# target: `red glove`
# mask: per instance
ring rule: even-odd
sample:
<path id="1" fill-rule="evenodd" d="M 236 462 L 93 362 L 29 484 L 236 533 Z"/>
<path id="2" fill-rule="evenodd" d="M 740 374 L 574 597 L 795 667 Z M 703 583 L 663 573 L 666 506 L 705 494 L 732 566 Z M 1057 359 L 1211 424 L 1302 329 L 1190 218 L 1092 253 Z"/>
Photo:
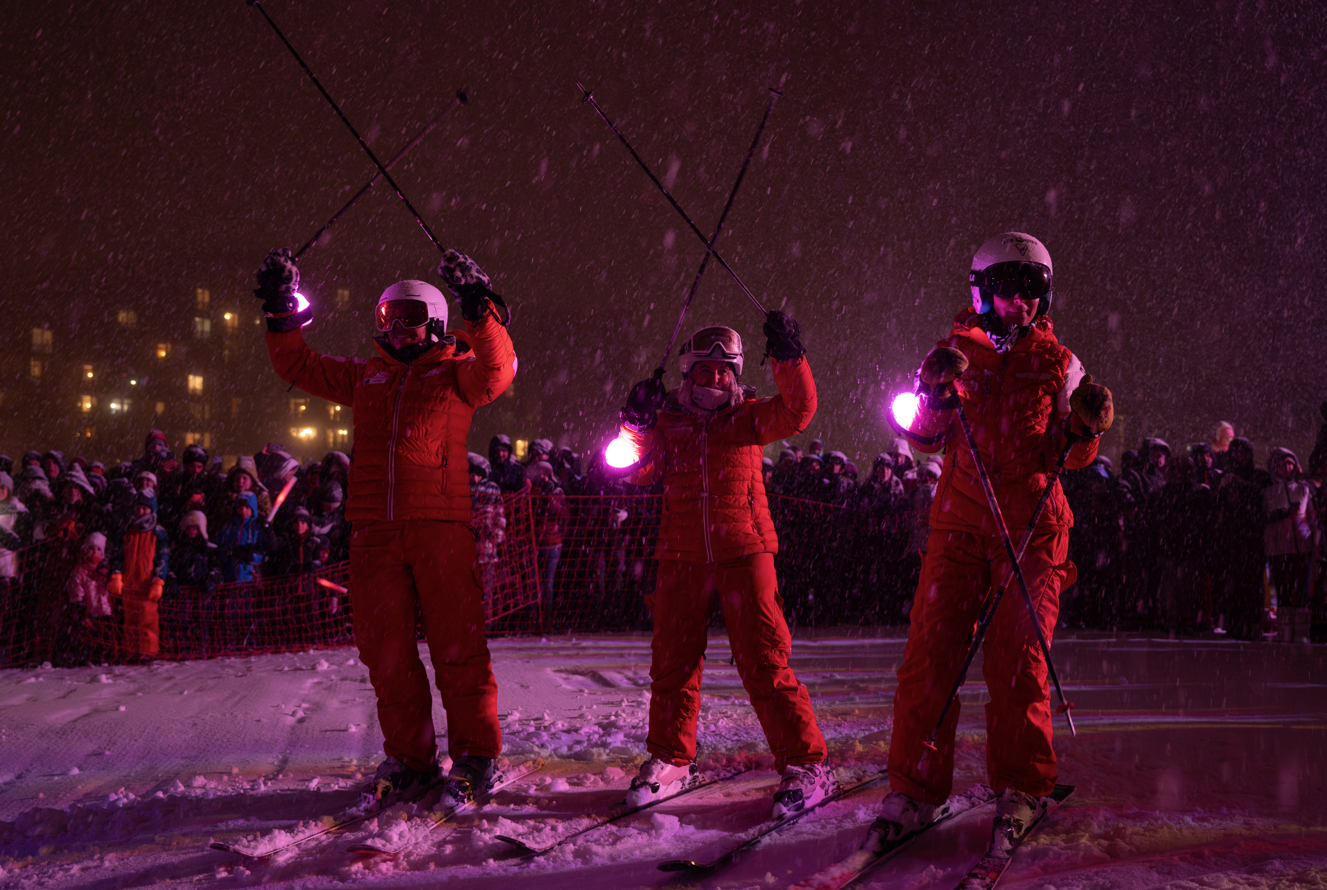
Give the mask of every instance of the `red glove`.
<path id="1" fill-rule="evenodd" d="M 107 585 L 107 589 L 109 593 L 115 596 L 122 596 L 123 590 L 122 573 L 116 572 L 111 575 Z"/>
<path id="2" fill-rule="evenodd" d="M 153 578 L 149 588 L 148 599 L 153 602 L 158 602 L 162 598 L 164 586 L 164 580 L 160 578 Z"/>

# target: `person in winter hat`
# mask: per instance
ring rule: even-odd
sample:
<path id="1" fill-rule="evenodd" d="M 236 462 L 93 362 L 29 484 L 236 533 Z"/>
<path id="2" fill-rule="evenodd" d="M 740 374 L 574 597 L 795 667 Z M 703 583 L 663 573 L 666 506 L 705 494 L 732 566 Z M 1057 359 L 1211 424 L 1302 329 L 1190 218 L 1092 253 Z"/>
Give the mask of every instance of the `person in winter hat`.
<path id="1" fill-rule="evenodd" d="M 159 621 L 158 604 L 163 595 L 165 579 L 169 570 L 169 541 L 166 531 L 158 525 L 153 498 L 139 492 L 134 501 L 134 517 L 120 538 L 112 541 L 110 565 L 111 573 L 108 588 L 111 594 L 122 598 L 124 609 L 124 645 L 131 660 L 142 662 L 153 660 L 159 652 Z"/>
<path id="2" fill-rule="evenodd" d="M 641 464 L 630 480 L 637 485 L 662 484 L 664 509 L 657 545 L 658 578 L 650 606 L 654 614 L 648 747 L 651 756 L 632 783 L 627 799 L 639 804 L 679 789 L 695 775 L 696 737 L 706 633 L 715 594 L 723 611 L 735 662 L 783 779 L 774 797 L 774 814 L 779 817 L 815 804 L 834 791 L 837 781 L 825 762 L 828 753 L 806 691 L 787 664 L 792 642 L 780 605 L 774 558 L 779 548 L 760 468 L 763 446 L 804 431 L 816 412 L 816 388 L 795 319 L 771 310 L 764 326 L 778 396 L 759 399 L 739 381 L 745 363 L 742 337 L 730 327 L 714 326 L 697 329 L 681 348 L 682 385 L 668 393 L 659 374 L 634 386 L 621 413 L 622 435 L 633 443 Z"/>
<path id="3" fill-rule="evenodd" d="M 990 477 L 1008 529 L 1018 531 L 1028 526 L 1048 478 L 1068 443 L 1067 468 L 1084 468 L 1096 457 L 1097 438 L 1114 420 L 1110 392 L 1086 375 L 1079 360 L 1056 339 L 1050 319 L 1053 266 L 1046 246 L 1030 235 L 1008 231 L 985 242 L 974 257 L 969 280 L 973 304 L 957 315 L 948 335 L 925 358 L 918 373 L 919 410 L 905 434 L 916 449 L 929 454 L 946 448 L 945 465 L 930 513 L 930 534 L 910 618 L 909 636 L 898 678 L 888 765 L 891 792 L 885 799 L 873 838 L 896 838 L 926 825 L 951 793 L 959 702 L 951 707 L 928 757 L 925 745 L 962 667 L 974 623 L 989 588 L 1002 582 L 1011 568 L 955 408 L 961 404 L 972 425 L 977 449 Z M 984 673 L 991 700 L 986 709 L 988 778 L 998 795 L 996 831 L 1024 832 L 1053 790 L 1057 776 L 1046 666 L 1023 602 L 1015 595 L 1006 597 L 994 615 L 984 642 Z M 1074 582 L 1075 569 L 1066 556 L 1072 516 L 1058 484 L 1040 517 L 1021 564 L 1047 640 L 1054 632 L 1060 592 Z"/>
<path id="4" fill-rule="evenodd" d="M 501 547 L 505 540 L 506 517 L 501 488 L 491 480 L 492 467 L 489 461 L 477 453 L 471 452 L 467 454 L 472 502 L 472 527 L 475 533 L 477 558 L 485 600 L 488 604 L 496 586 Z"/>
<path id="5" fill-rule="evenodd" d="M 66 461 L 63 452 L 55 450 L 50 450 L 43 455 L 41 465 L 47 476 L 49 482 L 54 484 L 66 470 Z"/>
<path id="6" fill-rule="evenodd" d="M 538 461 L 551 462 L 553 449 L 553 444 L 550 439 L 542 438 L 534 439 L 530 444 L 529 453 L 529 463 L 533 464 Z"/>
<path id="7" fill-rule="evenodd" d="M 0 471 L 0 601 L 6 601 L 18 572 L 18 560 L 16 552 L 25 546 L 25 542 L 19 534 L 22 530 L 18 520 L 28 512 L 26 507 L 13 493 L 14 483 L 9 473 L 5 471 Z"/>
<path id="8" fill-rule="evenodd" d="M 256 567 L 265 560 L 267 554 L 272 548 L 272 541 L 268 529 L 256 513 L 258 508 L 257 499 L 253 492 L 246 491 L 240 493 L 234 501 L 232 517 L 216 532 L 216 540 L 223 566 L 223 580 L 228 583 L 238 582 L 247 583 L 256 580 Z"/>
<path id="9" fill-rule="evenodd" d="M 350 528 L 345 519 L 343 490 L 341 484 L 334 479 L 323 481 L 319 487 L 318 496 L 320 500 L 315 509 L 310 510 L 313 533 L 325 540 L 330 551 L 329 559 L 323 562 L 326 564 L 341 562 L 349 558 L 349 542 Z"/>
<path id="10" fill-rule="evenodd" d="M 81 542 L 78 562 L 69 574 L 65 589 L 66 599 L 60 636 L 55 649 L 62 667 L 99 662 L 114 646 L 113 612 L 108 586 L 108 576 L 105 558 L 107 543 L 105 535 L 99 532 L 91 532 Z"/>
<path id="11" fill-rule="evenodd" d="M 516 355 L 506 327 L 510 315 L 502 298 L 491 290 L 488 276 L 469 258 L 452 249 L 445 252 L 438 273 L 459 303 L 464 329 L 447 331 L 448 305 L 441 291 L 422 280 L 403 280 L 385 288 L 374 310 L 376 355 L 366 360 L 322 355 L 307 347 L 301 328 L 312 321 L 312 309 L 297 294 L 298 270 L 288 249 L 272 251 L 258 273 L 257 291 L 268 318 L 267 346 L 280 378 L 308 393 L 354 409 L 355 458 L 350 478 L 346 518 L 353 526 L 350 553 L 350 582 L 355 639 L 375 690 L 386 758 L 364 791 L 366 807 L 421 798 L 440 779 L 431 697 L 416 641 L 416 625 L 422 625 L 447 718 L 448 746 L 453 765 L 439 798 L 445 805 L 466 802 L 489 781 L 501 747 L 496 685 L 486 640 L 482 592 L 476 579 L 466 441 L 475 411 L 500 397 L 516 373 Z"/>
<path id="12" fill-rule="evenodd" d="M 152 429 L 145 439 L 143 456 L 133 462 L 132 466 L 134 473 L 145 470 L 159 476 L 163 475 L 171 469 L 174 463 L 174 457 L 168 446 L 165 434 L 160 430 Z"/>
<path id="13" fill-rule="evenodd" d="M 1262 631 L 1264 584 L 1267 562 L 1265 552 L 1267 521 L 1265 491 L 1275 483 L 1274 477 L 1255 466 L 1253 446 L 1246 438 L 1236 437 L 1230 442 L 1225 469 L 1218 481 L 1216 520 L 1217 535 L 1214 592 L 1214 607 L 1220 626 L 1231 639 L 1260 640 Z"/>
<path id="14" fill-rule="evenodd" d="M 524 486 L 524 467 L 514 460 L 511 440 L 506 434 L 497 434 L 490 440 L 488 454 L 491 465 L 490 480 L 498 485 L 503 493 L 514 493 L 522 490 Z"/>
<path id="15" fill-rule="evenodd" d="M 313 535 L 311 514 L 303 507 L 297 507 L 291 513 L 288 524 L 283 532 L 274 538 L 276 547 L 269 562 L 271 576 L 299 574 L 312 571 L 318 556 L 317 549 L 311 546 Z M 264 575 L 269 577 L 268 566 L 264 566 Z"/>
<path id="16" fill-rule="evenodd" d="M 183 513 L 171 553 L 169 580 L 179 598 L 179 615 L 182 643 L 187 641 L 196 657 L 205 657 L 209 654 L 210 634 L 214 608 L 214 590 L 222 579 L 220 554 L 216 544 L 209 541 L 206 515 L 197 509 Z"/>
<path id="17" fill-rule="evenodd" d="M 1317 517 L 1313 507 L 1314 486 L 1305 480 L 1296 455 L 1287 448 L 1275 447 L 1269 451 L 1267 469 L 1272 481 L 1264 488 L 1264 505 L 1267 521 L 1264 537 L 1270 579 L 1277 592 L 1277 616 L 1282 628 L 1282 638 L 1290 643 L 1308 640 L 1310 616 L 1309 612 L 1310 600 L 1307 581 L 1314 548 L 1313 539 L 1317 526 Z"/>

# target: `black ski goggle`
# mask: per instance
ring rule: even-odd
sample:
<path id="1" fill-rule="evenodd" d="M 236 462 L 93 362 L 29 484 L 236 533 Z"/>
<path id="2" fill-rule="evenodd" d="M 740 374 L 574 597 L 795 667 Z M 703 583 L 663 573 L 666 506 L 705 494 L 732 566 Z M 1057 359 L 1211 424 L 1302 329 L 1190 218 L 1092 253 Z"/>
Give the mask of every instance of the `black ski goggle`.
<path id="1" fill-rule="evenodd" d="M 1031 299 L 1041 300 L 1050 293 L 1052 285 L 1052 273 L 1045 265 L 1029 262 L 1011 261 L 992 265 L 983 270 L 973 270 L 970 275 L 971 284 L 992 295 L 1009 299 L 1021 294 Z"/>
<path id="2" fill-rule="evenodd" d="M 429 309 L 427 304 L 422 301 L 412 300 L 395 300 L 378 304 L 376 311 L 376 320 L 378 331 L 388 332 L 399 323 L 403 328 L 414 328 L 426 324 L 429 319 Z"/>

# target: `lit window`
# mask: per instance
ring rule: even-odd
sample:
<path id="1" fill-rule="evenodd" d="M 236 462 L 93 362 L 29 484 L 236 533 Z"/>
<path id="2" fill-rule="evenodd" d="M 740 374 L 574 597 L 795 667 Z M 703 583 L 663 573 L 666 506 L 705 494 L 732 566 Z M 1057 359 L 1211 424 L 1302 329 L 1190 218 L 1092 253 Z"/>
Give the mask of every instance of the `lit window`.
<path id="1" fill-rule="evenodd" d="M 157 401 L 155 404 L 155 413 L 158 415 L 164 414 L 165 408 L 165 403 L 161 401 Z"/>
<path id="2" fill-rule="evenodd" d="M 185 446 L 196 444 L 203 445 L 204 433 L 200 432 L 185 432 Z"/>
<path id="3" fill-rule="evenodd" d="M 305 398 L 293 398 L 289 400 L 290 411 L 292 419 L 299 421 L 304 418 L 309 407 L 309 400 Z"/>
<path id="4" fill-rule="evenodd" d="M 83 377 L 86 379 L 92 379 L 94 376 L 93 366 L 90 364 L 85 364 L 82 366 L 83 370 Z"/>
<path id="5" fill-rule="evenodd" d="M 42 375 L 44 365 L 42 361 L 38 359 L 32 359 L 30 362 L 30 377 L 34 379 L 39 379 Z"/>
<path id="6" fill-rule="evenodd" d="M 32 351 L 36 353 L 45 353 L 50 354 L 53 350 L 53 335 L 50 330 L 43 328 L 32 328 Z"/>
<path id="7" fill-rule="evenodd" d="M 129 381 L 131 386 L 135 386 L 139 383 L 136 379 L 132 379 Z"/>
<path id="8" fill-rule="evenodd" d="M 335 294 L 337 309 L 348 309 L 350 301 L 350 290 L 346 288 L 337 288 Z"/>
<path id="9" fill-rule="evenodd" d="M 300 428 L 298 436 L 303 439 L 308 439 L 313 438 L 316 434 L 316 430 L 311 427 Z"/>
<path id="10" fill-rule="evenodd" d="M 135 310 L 121 309 L 117 311 L 117 320 L 121 327 L 130 328 L 136 327 L 137 321 L 137 315 Z"/>
<path id="11" fill-rule="evenodd" d="M 233 332 L 238 329 L 239 321 L 239 315 L 235 312 L 227 312 L 223 314 L 223 319 L 225 323 L 225 327 L 228 332 Z"/>
<path id="12" fill-rule="evenodd" d="M 130 409 L 131 405 L 131 400 L 127 399 L 117 399 L 110 402 L 109 407 L 113 414 L 127 413 Z"/>
<path id="13" fill-rule="evenodd" d="M 210 305 L 210 290 L 203 288 L 195 288 L 196 304 L 198 309 L 207 309 Z"/>
<path id="14" fill-rule="evenodd" d="M 89 439 L 93 438 L 95 434 L 95 427 L 85 427 L 82 431 L 82 437 Z"/>
<path id="15" fill-rule="evenodd" d="M 205 339 L 210 336 L 211 328 L 211 319 L 203 317 L 194 317 L 194 333 L 196 338 L 201 339 Z"/>
<path id="16" fill-rule="evenodd" d="M 80 407 L 83 413 L 88 413 L 92 411 L 95 405 L 95 398 L 90 395 L 82 395 L 79 401 Z"/>
<path id="17" fill-rule="evenodd" d="M 171 349 L 171 345 L 168 343 L 158 343 L 156 346 L 156 354 L 157 358 L 162 359 L 166 358 L 169 356 Z"/>
<path id="18" fill-rule="evenodd" d="M 529 441 L 524 439 L 517 439 L 513 444 L 513 456 L 518 459 L 524 459 L 528 453 L 529 447 Z"/>
<path id="19" fill-rule="evenodd" d="M 199 394 L 203 392 L 204 379 L 202 375 L 190 374 L 187 377 L 187 389 L 190 394 Z"/>

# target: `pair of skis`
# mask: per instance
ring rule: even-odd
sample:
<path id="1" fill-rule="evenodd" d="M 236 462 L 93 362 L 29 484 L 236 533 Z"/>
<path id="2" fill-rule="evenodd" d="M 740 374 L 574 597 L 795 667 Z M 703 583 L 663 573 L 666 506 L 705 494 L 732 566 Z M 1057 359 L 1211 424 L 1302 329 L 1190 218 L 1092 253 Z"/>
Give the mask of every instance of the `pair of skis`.
<path id="1" fill-rule="evenodd" d="M 302 847 L 319 838 L 352 829 L 385 811 L 376 807 L 364 811 L 351 811 L 343 816 L 326 818 L 321 828 L 276 847 L 258 852 L 243 849 L 232 844 L 217 842 L 210 844 L 211 849 L 235 855 L 257 862 L 267 861 L 283 853 Z M 455 816 L 471 810 L 498 791 L 543 768 L 545 762 L 541 759 L 533 759 L 522 763 L 498 768 L 486 786 L 470 800 L 456 807 L 449 807 L 429 812 L 426 817 L 430 820 L 429 832 L 431 832 Z M 369 841 L 348 847 L 350 853 L 398 856 L 408 845 L 392 851 Z"/>
<path id="2" fill-rule="evenodd" d="M 897 853 L 904 847 L 931 829 L 993 801 L 995 796 L 988 786 L 978 785 L 961 794 L 954 796 L 937 810 L 934 820 L 916 832 L 888 842 L 883 841 L 883 826 L 873 825 L 863 846 L 847 857 L 793 886 L 788 890 L 842 890 Z M 1046 801 L 1046 808 L 1017 836 L 1004 826 L 995 834 L 989 851 L 957 882 L 956 890 L 991 890 L 1004 874 L 1018 848 L 1073 791 L 1075 786 L 1058 785 Z"/>

